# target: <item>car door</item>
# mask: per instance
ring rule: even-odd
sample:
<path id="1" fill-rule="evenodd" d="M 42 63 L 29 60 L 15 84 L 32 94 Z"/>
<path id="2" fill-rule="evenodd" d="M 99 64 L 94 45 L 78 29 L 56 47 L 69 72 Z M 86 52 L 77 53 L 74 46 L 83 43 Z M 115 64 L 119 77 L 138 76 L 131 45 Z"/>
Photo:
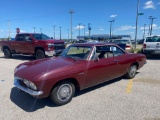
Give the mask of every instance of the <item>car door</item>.
<path id="1" fill-rule="evenodd" d="M 32 37 L 32 36 L 29 35 L 31 34 L 25 34 L 24 37 L 25 40 L 24 49 L 25 54 L 34 54 L 35 44 L 34 46 L 34 41 Z"/>
<path id="2" fill-rule="evenodd" d="M 100 83 L 104 81 L 111 80 L 109 79 L 115 78 L 117 77 L 119 72 L 118 67 L 118 65 L 117 58 L 113 56 L 113 53 L 110 51 L 112 53 L 112 58 L 111 56 L 106 58 L 107 57 L 101 57 L 99 56 L 101 56 L 101 52 L 104 52 L 105 48 L 106 50 L 106 51 L 110 49 L 110 47 L 108 46 L 98 46 L 98 49 L 100 48 L 102 50 L 97 50 L 98 52 L 94 52 L 96 53 L 93 56 L 94 56 L 99 57 L 101 58 L 98 58 L 94 59 L 94 57 L 92 57 L 92 59 L 86 63 L 86 68 L 87 66 L 86 71 L 87 69 L 85 80 L 85 86 L 90 86 Z M 97 53 L 99 52 L 100 53 L 98 54 Z M 96 55 L 97 54 L 98 55 L 97 56 Z"/>
<path id="3" fill-rule="evenodd" d="M 16 53 L 24 53 L 25 40 L 24 39 L 24 34 L 18 34 L 15 40 L 14 45 L 14 46 Z"/>

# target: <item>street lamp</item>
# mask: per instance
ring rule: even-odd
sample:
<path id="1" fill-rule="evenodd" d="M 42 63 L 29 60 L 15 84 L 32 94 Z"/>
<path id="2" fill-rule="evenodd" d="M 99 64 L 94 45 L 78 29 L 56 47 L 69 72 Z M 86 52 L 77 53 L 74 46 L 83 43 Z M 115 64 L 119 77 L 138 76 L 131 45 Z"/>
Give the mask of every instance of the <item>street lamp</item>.
<path id="1" fill-rule="evenodd" d="M 143 37 L 144 40 L 145 34 L 145 28 L 146 24 L 144 24 L 144 28 Z"/>
<path id="2" fill-rule="evenodd" d="M 54 40 L 55 38 L 55 25 L 53 26 L 54 30 Z"/>
<path id="3" fill-rule="evenodd" d="M 8 34 L 9 32 L 8 38 L 10 41 L 10 20 L 6 20 L 8 21 Z"/>
<path id="4" fill-rule="evenodd" d="M 85 25 L 83 25 L 84 27 L 84 39 L 85 37 Z"/>
<path id="5" fill-rule="evenodd" d="M 139 0 L 138 0 L 137 4 L 137 8 L 136 21 L 136 25 L 135 38 L 135 50 L 136 48 L 137 36 L 137 29 L 138 21 L 139 9 Z"/>
<path id="6" fill-rule="evenodd" d="M 150 18 L 151 20 L 151 26 L 150 33 L 150 37 L 152 34 L 152 32 L 153 20 L 157 18 L 152 18 L 154 17 Z"/>
<path id="7" fill-rule="evenodd" d="M 68 42 L 69 40 L 69 29 L 67 29 L 68 33 Z"/>
<path id="8" fill-rule="evenodd" d="M 61 27 L 59 27 L 60 29 L 60 41 L 61 39 Z"/>
<path id="9" fill-rule="evenodd" d="M 71 31 L 71 40 L 73 43 L 72 38 L 72 15 L 74 12 L 74 10 L 70 10 L 69 12 L 71 15 L 71 29 L 70 27 Z"/>
<path id="10" fill-rule="evenodd" d="M 107 22 L 110 22 L 110 40 L 112 37 L 112 23 L 114 23 L 115 19 Z"/>
<path id="11" fill-rule="evenodd" d="M 35 31 L 36 27 L 33 27 L 34 31 L 35 34 Z"/>
<path id="12" fill-rule="evenodd" d="M 79 39 L 80 37 L 80 27 L 81 23 L 79 23 Z"/>

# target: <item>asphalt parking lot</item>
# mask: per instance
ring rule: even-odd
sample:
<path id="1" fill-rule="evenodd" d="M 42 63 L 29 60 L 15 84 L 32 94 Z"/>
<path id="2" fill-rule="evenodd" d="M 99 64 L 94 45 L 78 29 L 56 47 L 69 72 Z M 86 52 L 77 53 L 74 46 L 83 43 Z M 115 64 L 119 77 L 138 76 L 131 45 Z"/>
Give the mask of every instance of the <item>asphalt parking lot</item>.
<path id="1" fill-rule="evenodd" d="M 133 79 L 129 80 L 121 78 L 116 79 L 88 89 L 82 91 L 76 94 L 76 95 L 70 103 L 63 106 L 58 107 L 53 104 L 48 98 L 44 99 L 36 99 L 25 93 L 18 91 L 13 85 L 13 80 L 14 68 L 19 64 L 26 61 L 33 60 L 35 58 L 28 56 L 14 56 L 13 59 L 5 59 L 2 52 L 0 52 L 0 120 L 26 120 L 30 119 L 35 120 L 39 120 L 43 119 L 48 120 L 133 120 L 133 119 L 137 120 L 141 119 L 148 120 L 160 120 L 160 57 L 151 57 L 147 58 L 147 63 L 142 69 L 138 70 L 136 77 Z"/>

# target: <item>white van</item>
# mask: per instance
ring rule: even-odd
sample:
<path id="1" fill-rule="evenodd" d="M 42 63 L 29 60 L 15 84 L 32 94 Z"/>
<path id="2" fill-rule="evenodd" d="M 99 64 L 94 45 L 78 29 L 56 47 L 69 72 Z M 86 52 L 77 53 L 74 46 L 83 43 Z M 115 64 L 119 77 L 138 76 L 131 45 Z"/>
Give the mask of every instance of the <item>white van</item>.
<path id="1" fill-rule="evenodd" d="M 160 35 L 156 35 L 154 36 L 150 36 L 146 37 L 146 39 L 144 41 L 142 51 L 144 54 L 160 54 Z"/>

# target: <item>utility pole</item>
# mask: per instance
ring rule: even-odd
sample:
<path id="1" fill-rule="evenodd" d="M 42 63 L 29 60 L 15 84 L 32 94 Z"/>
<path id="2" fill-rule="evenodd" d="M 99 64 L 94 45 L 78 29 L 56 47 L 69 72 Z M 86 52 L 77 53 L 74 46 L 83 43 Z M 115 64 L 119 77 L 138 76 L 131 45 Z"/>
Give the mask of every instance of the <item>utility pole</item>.
<path id="1" fill-rule="evenodd" d="M 144 29 L 143 36 L 143 40 L 145 37 L 145 28 L 146 24 L 144 24 Z"/>
<path id="2" fill-rule="evenodd" d="M 91 23 L 88 23 L 89 36 L 89 40 L 90 39 L 92 38 L 90 37 L 91 35 L 90 36 L 91 31 Z"/>
<path id="3" fill-rule="evenodd" d="M 110 40 L 112 37 L 112 23 L 114 23 L 115 19 L 107 22 L 110 22 Z"/>
<path id="4" fill-rule="evenodd" d="M 61 39 L 61 27 L 59 27 L 60 29 L 60 41 Z"/>
<path id="5" fill-rule="evenodd" d="M 54 28 L 54 40 L 55 38 L 55 25 L 53 26 Z"/>
<path id="6" fill-rule="evenodd" d="M 152 32 L 153 20 L 157 18 L 153 18 L 152 16 L 151 21 L 151 25 L 150 36 L 152 35 Z"/>
<path id="7" fill-rule="evenodd" d="M 68 33 L 68 42 L 69 40 L 69 29 L 67 29 Z"/>
<path id="8" fill-rule="evenodd" d="M 73 43 L 72 37 L 72 33 L 73 35 L 72 30 L 72 15 L 74 12 L 74 10 L 70 10 L 69 12 L 71 15 L 71 22 L 70 20 L 71 24 L 70 22 L 71 26 L 70 30 L 71 28 L 71 40 Z"/>
<path id="9" fill-rule="evenodd" d="M 137 31 L 138 21 L 139 9 L 139 0 L 137 2 L 137 8 L 136 21 L 136 25 L 135 38 L 135 50 L 136 48 L 137 36 Z"/>
<path id="10" fill-rule="evenodd" d="M 81 23 L 77 24 L 79 25 L 79 40 L 80 38 L 80 27 Z"/>
<path id="11" fill-rule="evenodd" d="M 40 28 L 40 33 L 42 33 L 42 28 Z"/>
<path id="12" fill-rule="evenodd" d="M 33 27 L 34 31 L 35 34 L 35 31 L 36 27 Z"/>
<path id="13" fill-rule="evenodd" d="M 8 21 L 8 32 L 9 36 L 8 34 L 8 40 L 10 40 L 10 20 L 6 20 Z"/>
<path id="14" fill-rule="evenodd" d="M 84 27 L 84 40 L 85 38 L 85 25 L 83 25 Z"/>
<path id="15" fill-rule="evenodd" d="M 149 26 L 148 37 L 150 34 L 151 24 L 151 20 L 150 21 Z M 149 16 L 148 20 L 149 19 L 153 18 L 151 17 L 153 16 Z"/>

